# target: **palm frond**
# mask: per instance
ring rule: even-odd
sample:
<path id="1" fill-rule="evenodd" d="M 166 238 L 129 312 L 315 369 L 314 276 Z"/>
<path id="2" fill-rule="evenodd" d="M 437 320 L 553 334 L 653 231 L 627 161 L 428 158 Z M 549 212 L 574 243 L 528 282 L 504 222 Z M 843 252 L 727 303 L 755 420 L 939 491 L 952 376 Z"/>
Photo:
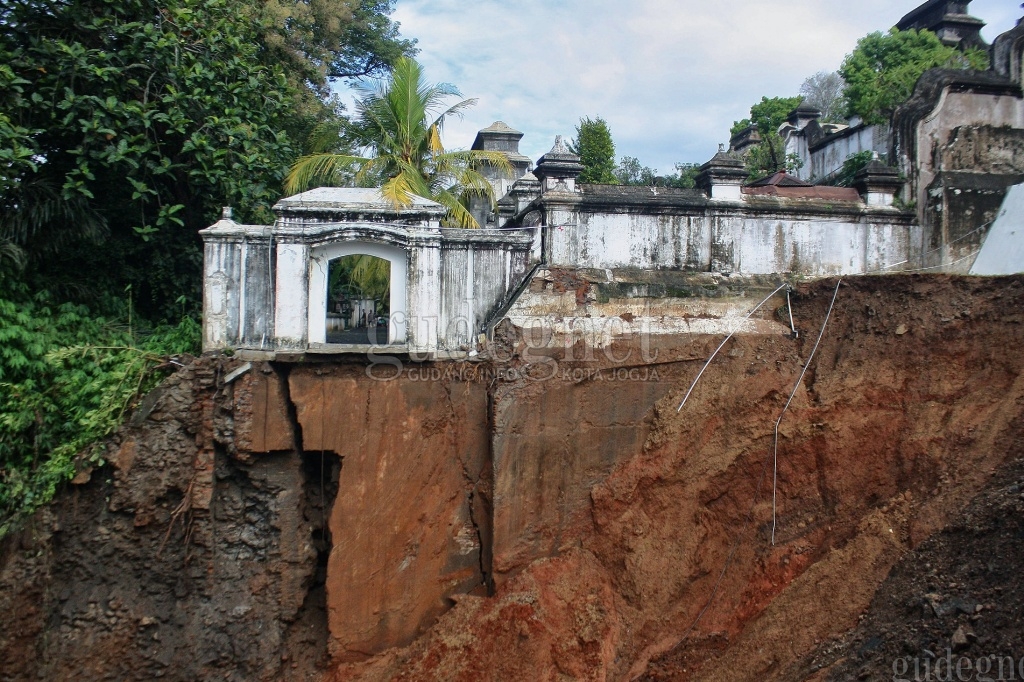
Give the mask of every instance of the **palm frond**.
<path id="1" fill-rule="evenodd" d="M 407 207 L 411 205 L 413 200 L 412 197 L 416 193 L 415 188 L 415 178 L 407 173 L 401 173 L 382 184 L 381 195 L 397 207 Z"/>
<path id="2" fill-rule="evenodd" d="M 303 156 L 294 163 L 285 179 L 284 188 L 287 194 L 293 194 L 304 191 L 312 187 L 335 184 L 340 174 L 345 171 L 357 171 L 360 166 L 367 163 L 368 159 L 361 157 L 339 154 L 320 153 Z"/>
<path id="3" fill-rule="evenodd" d="M 434 120 L 433 125 L 436 125 L 439 129 L 443 129 L 444 121 L 450 116 L 456 116 L 462 118 L 465 110 L 477 104 L 478 98 L 469 98 L 449 107 Z"/>
<path id="4" fill-rule="evenodd" d="M 457 195 L 446 189 L 440 191 L 435 195 L 434 200 L 443 205 L 448 210 L 444 220 L 445 226 L 469 229 L 475 229 L 481 227 Z"/>
<path id="5" fill-rule="evenodd" d="M 12 264 L 15 269 L 19 271 L 23 269 L 26 263 L 27 255 L 24 250 L 10 240 L 0 237 L 0 264 L 6 261 Z"/>
<path id="6" fill-rule="evenodd" d="M 42 253 L 55 250 L 76 239 L 95 241 L 101 240 L 107 233 L 107 221 L 91 207 L 87 199 L 78 194 L 66 199 L 62 194 L 57 182 L 43 175 L 36 175 L 25 180 L 0 198 L 0 238 L 28 251 Z"/>
<path id="7" fill-rule="evenodd" d="M 410 206 L 414 194 L 440 202 L 448 209 L 446 224 L 462 227 L 478 227 L 476 221 L 461 200 L 474 196 L 486 196 L 493 206 L 495 199 L 492 186 L 480 170 L 487 166 L 510 178 L 515 171 L 504 153 L 473 150 L 446 151 L 442 140 L 443 126 L 448 117 L 459 116 L 476 103 L 476 99 L 464 99 L 446 107 L 443 102 L 451 97 L 462 97 L 458 89 L 448 84 L 430 84 L 425 81 L 422 67 L 414 60 L 404 57 L 396 62 L 387 80 L 372 87 L 358 88 L 363 96 L 356 104 L 357 121 L 352 125 L 352 139 L 365 147 L 365 157 L 334 154 L 311 154 L 300 159 L 291 169 L 285 187 L 290 191 L 300 191 L 319 181 L 381 187 L 381 194 L 396 207 Z M 326 152 L 330 140 L 326 137 L 318 142 Z"/>
<path id="8" fill-rule="evenodd" d="M 338 152 L 343 144 L 343 133 L 344 123 L 336 118 L 319 122 L 307 138 L 306 147 L 311 153 L 323 153 Z"/>

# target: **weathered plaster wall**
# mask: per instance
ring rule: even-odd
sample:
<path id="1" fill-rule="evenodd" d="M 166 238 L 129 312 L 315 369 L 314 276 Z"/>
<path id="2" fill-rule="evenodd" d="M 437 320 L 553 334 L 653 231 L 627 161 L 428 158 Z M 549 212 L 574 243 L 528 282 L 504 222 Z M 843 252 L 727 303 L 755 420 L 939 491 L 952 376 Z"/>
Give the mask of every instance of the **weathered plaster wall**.
<path id="1" fill-rule="evenodd" d="M 808 158 L 803 159 L 804 167 L 798 173 L 799 177 L 814 182 L 829 178 L 841 170 L 844 163 L 850 156 L 865 151 L 876 151 L 882 154 L 888 153 L 888 129 L 884 126 L 872 126 L 860 125 L 851 131 L 843 131 L 810 148 Z"/>
<path id="2" fill-rule="evenodd" d="M 1024 272 L 1024 184 L 1018 184 L 1009 189 L 996 219 L 985 240 L 977 257 L 973 263 L 970 274 L 975 275 L 1006 275 Z"/>
<path id="3" fill-rule="evenodd" d="M 956 155 L 943 154 L 943 148 L 950 144 L 958 131 L 973 126 L 985 127 L 990 129 L 1007 128 L 1024 128 L 1024 98 L 971 92 L 950 92 L 948 88 L 943 90 L 938 102 L 931 114 L 923 118 L 917 126 L 916 152 L 911 167 L 906 169 L 911 182 L 911 196 L 921 207 L 927 203 L 927 194 L 937 174 L 945 170 L 958 170 L 957 166 L 947 167 L 947 161 L 960 166 Z M 969 168 L 978 172 L 999 172 L 976 163 Z"/>
<path id="4" fill-rule="evenodd" d="M 878 271 L 912 260 L 920 229 L 910 224 L 909 217 L 893 209 L 870 209 L 860 204 L 845 205 L 758 197 L 698 210 L 681 210 L 675 215 L 656 214 L 640 210 L 611 213 L 591 213 L 581 208 L 577 219 L 547 227 L 550 265 L 557 267 L 667 269 L 753 274 L 790 273 L 808 276 L 842 275 Z"/>

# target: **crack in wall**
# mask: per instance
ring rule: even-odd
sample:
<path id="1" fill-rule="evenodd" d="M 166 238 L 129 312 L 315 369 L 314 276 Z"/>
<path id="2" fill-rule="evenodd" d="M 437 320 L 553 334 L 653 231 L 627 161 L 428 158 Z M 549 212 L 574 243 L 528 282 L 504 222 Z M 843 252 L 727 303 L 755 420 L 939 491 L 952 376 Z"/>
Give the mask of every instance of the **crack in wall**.
<path id="1" fill-rule="evenodd" d="M 494 586 L 492 560 L 493 554 L 493 506 L 485 493 L 480 490 L 481 482 L 493 470 L 491 457 L 493 448 L 492 440 L 489 434 L 487 439 L 488 447 L 483 468 L 477 480 L 474 481 L 466 462 L 461 456 L 458 457 L 464 479 L 468 488 L 466 500 L 469 520 L 472 525 L 478 544 L 478 563 L 482 584 L 485 588 L 488 596 L 494 595 Z M 450 383 L 444 382 L 444 388 L 450 420 L 455 421 L 457 417 L 452 399 Z M 492 401 L 491 391 L 487 390 L 487 401 L 488 427 L 493 420 L 491 407 Z M 481 523 L 476 508 L 478 497 L 483 508 L 486 524 L 486 530 Z M 457 448 L 457 443 L 452 443 L 453 448 Z"/>
<path id="2" fill-rule="evenodd" d="M 329 659 L 329 647 L 330 635 L 327 614 L 327 598 L 326 589 L 329 558 L 333 547 L 329 517 L 339 489 L 343 458 L 333 451 L 325 449 L 306 451 L 303 428 L 298 415 L 298 406 L 293 400 L 289 381 L 292 365 L 272 362 L 270 366 L 279 381 L 287 419 L 292 430 L 294 450 L 300 461 L 304 493 L 302 502 L 310 512 L 306 516 L 309 525 L 310 543 L 316 553 L 315 567 L 306 585 L 306 594 L 301 607 L 288 633 L 288 639 L 305 638 L 312 634 L 321 658 L 321 665 L 325 666 Z M 322 431 L 321 442 L 325 435 Z"/>

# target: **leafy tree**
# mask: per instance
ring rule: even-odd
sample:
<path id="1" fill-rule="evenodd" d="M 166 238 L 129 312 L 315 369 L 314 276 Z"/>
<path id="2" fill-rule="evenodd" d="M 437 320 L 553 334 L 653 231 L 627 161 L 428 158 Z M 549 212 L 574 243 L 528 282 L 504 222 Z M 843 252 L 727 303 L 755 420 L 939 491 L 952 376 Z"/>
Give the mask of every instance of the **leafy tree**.
<path id="1" fill-rule="evenodd" d="M 691 189 L 695 186 L 695 180 L 700 168 L 700 164 L 690 163 L 678 163 L 674 164 L 675 172 L 667 175 L 658 175 L 657 170 L 643 165 L 636 157 L 624 156 L 614 171 L 619 184 L 630 186 L 650 186 Z"/>
<path id="2" fill-rule="evenodd" d="M 394 7 L 395 0 L 361 0 L 354 12 L 330 64 L 329 77 L 346 79 L 383 76 L 403 56 L 412 56 L 416 55 L 415 41 L 399 38 L 399 24 L 388 19 Z"/>
<path id="3" fill-rule="evenodd" d="M 415 55 L 415 41 L 402 39 L 398 33 L 399 25 L 391 21 L 388 15 L 394 10 L 394 0 L 263 0 L 258 13 L 263 20 L 265 41 L 275 57 L 288 61 L 290 73 L 323 87 L 330 78 L 350 79 L 383 76 L 399 57 Z"/>
<path id="4" fill-rule="evenodd" d="M 783 142 L 778 133 L 778 128 L 785 122 L 789 115 L 802 101 L 802 97 L 762 97 L 760 102 L 750 108 L 750 117 L 735 122 L 731 130 L 732 136 L 753 124 L 757 126 L 762 142 L 749 151 L 746 156 L 746 165 L 752 180 L 769 175 L 792 165 L 792 160 L 786 159 Z"/>
<path id="5" fill-rule="evenodd" d="M 840 122 L 844 120 L 845 102 L 843 94 L 844 82 L 838 72 L 819 72 L 805 79 L 800 89 L 800 94 L 807 103 L 822 111 L 821 122 Z"/>
<path id="6" fill-rule="evenodd" d="M 255 3 L 251 10 L 266 48 L 265 62 L 282 66 L 292 94 L 292 115 L 285 128 L 292 140 L 304 141 L 319 124 L 344 125 L 345 119 L 340 112 L 341 105 L 330 95 L 329 82 L 336 79 L 378 78 L 386 74 L 399 57 L 415 55 L 415 41 L 402 39 L 398 34 L 399 25 L 389 19 L 395 0 L 248 0 Z"/>
<path id="7" fill-rule="evenodd" d="M 479 151 L 446 151 L 440 138 L 446 117 L 459 115 L 476 100 L 463 100 L 436 113 L 448 97 L 461 95 L 457 89 L 448 84 L 430 85 L 424 82 L 422 67 L 413 59 L 403 56 L 396 63 L 388 79 L 376 89 L 363 89 L 364 97 L 356 103 L 357 119 L 347 131 L 325 131 L 320 146 L 340 148 L 348 144 L 365 151 L 364 155 L 324 151 L 304 156 L 293 165 L 286 181 L 287 192 L 299 192 L 318 184 L 380 186 L 383 195 L 397 206 L 409 205 L 413 194 L 438 201 L 448 209 L 447 223 L 461 227 L 479 227 L 465 205 L 471 195 L 485 196 L 494 202 L 493 187 L 477 169 L 479 164 L 488 163 L 508 173 L 512 172 L 506 157 L 499 152 Z"/>
<path id="8" fill-rule="evenodd" d="M 636 157 L 624 156 L 620 161 L 614 172 L 616 180 L 616 184 L 640 186 L 645 186 L 654 185 L 657 174 L 656 170 L 642 165 Z"/>
<path id="9" fill-rule="evenodd" d="M 860 116 L 866 123 L 875 124 L 888 121 L 896 108 L 910 97 L 917 82 L 923 73 L 930 68 L 988 69 L 988 54 L 976 49 L 962 52 L 943 44 L 932 32 L 912 30 L 900 31 L 894 28 L 887 33 L 875 32 L 861 39 L 852 53 L 846 57 L 839 71 L 846 84 L 844 93 L 848 104 L 847 114 Z"/>
<path id="10" fill-rule="evenodd" d="M 352 297 L 373 299 L 388 303 L 390 295 L 391 274 L 390 263 L 383 259 L 363 254 L 342 257 L 330 263 L 328 290 L 334 299 L 346 295 Z"/>
<path id="11" fill-rule="evenodd" d="M 321 98 L 328 78 L 378 74 L 396 55 L 413 50 L 412 42 L 401 40 L 388 16 L 392 0 L 85 0 L 0 0 L 0 187 L 0 262 L 21 264 L 23 279 L 35 289 L 47 289 L 63 300 L 87 301 L 112 313 L 123 302 L 120 294 L 129 283 L 142 314 L 156 318 L 176 316 L 178 297 L 184 294 L 198 306 L 202 248 L 196 232 L 214 221 L 223 205 L 233 205 L 241 221 L 268 222 L 288 167 L 300 153 L 298 146 L 319 126 L 344 126 L 339 106 Z"/>
<path id="12" fill-rule="evenodd" d="M 581 119 L 576 129 L 576 137 L 570 146 L 570 150 L 579 156 L 584 169 L 579 178 L 579 182 L 597 184 L 617 184 L 618 180 L 615 173 L 615 149 L 611 134 L 606 122 L 600 116 L 593 119 L 586 117 Z"/>
<path id="13" fill-rule="evenodd" d="M 684 189 L 693 189 L 696 185 L 696 177 L 699 173 L 701 164 L 693 163 L 676 163 L 675 168 L 676 172 L 666 177 L 666 186 Z"/>
<path id="14" fill-rule="evenodd" d="M 110 302 L 130 283 L 145 315 L 173 317 L 180 294 L 198 300 L 201 251 L 197 231 L 213 222 L 223 205 L 237 206 L 243 220 L 268 220 L 285 171 L 295 152 L 284 129 L 291 95 L 281 68 L 263 64 L 258 31 L 226 0 L 78 0 L 66 3 L 8 0 L 1 13 L 0 60 L 8 87 L 0 90 L 6 122 L 0 129 L 0 148 L 16 162 L 5 171 L 0 196 L 0 237 L 23 250 L 28 266 L 25 273 L 35 288 L 96 303 Z"/>
<path id="15" fill-rule="evenodd" d="M 761 101 L 753 105 L 750 110 L 750 116 L 734 123 L 731 129 L 731 134 L 734 135 L 748 127 L 752 124 L 756 124 L 759 132 L 763 138 L 770 133 L 777 133 L 778 128 L 787 120 L 789 114 L 802 103 L 803 97 L 762 97 Z"/>

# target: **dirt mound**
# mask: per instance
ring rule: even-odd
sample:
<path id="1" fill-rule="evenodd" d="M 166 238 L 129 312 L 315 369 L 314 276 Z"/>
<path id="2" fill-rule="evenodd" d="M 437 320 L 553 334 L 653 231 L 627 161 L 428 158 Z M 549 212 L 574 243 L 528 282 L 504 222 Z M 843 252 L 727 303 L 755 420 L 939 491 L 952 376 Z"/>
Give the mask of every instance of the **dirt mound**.
<path id="1" fill-rule="evenodd" d="M 891 679 L 893 656 L 943 656 L 946 643 L 967 655 L 1024 655 L 1014 634 L 1021 602 L 1013 577 L 1020 535 L 1020 468 L 1000 469 L 1024 454 L 1024 317 L 1024 279 L 893 276 L 844 280 L 813 362 L 807 362 L 833 297 L 834 280 L 800 285 L 791 298 L 799 335 L 736 336 L 712 363 L 681 411 L 677 406 L 721 337 L 688 335 L 618 340 L 606 349 L 568 347 L 531 355 L 548 379 L 536 381 L 526 356 L 462 377 L 463 367 L 429 362 L 389 384 L 375 380 L 352 361 L 284 368 L 256 364 L 233 384 L 224 378 L 239 362 L 205 358 L 175 377 L 110 445 L 110 464 L 64 494 L 0 551 L 0 680 L 24 678 L 430 680 L 780 680 Z M 779 428 L 776 469 L 775 424 L 792 393 L 794 399 Z M 766 311 L 788 325 L 787 309 Z M 347 632 L 355 618 L 369 635 Z"/>
<path id="2" fill-rule="evenodd" d="M 590 486 L 583 514 L 572 514 L 572 486 L 559 484 L 556 498 L 541 496 L 537 505 L 561 509 L 560 525 L 523 525 L 523 543 L 551 552 L 537 534 L 550 533 L 558 556 L 572 551 L 603 570 L 581 570 L 577 561 L 528 559 L 528 553 L 507 551 L 511 581 L 499 586 L 494 605 L 516 600 L 539 604 L 546 585 L 574 585 L 560 597 L 567 605 L 612 586 L 593 622 L 582 622 L 558 609 L 529 609 L 529 627 L 514 640 L 492 626 L 495 606 L 461 602 L 412 647 L 390 651 L 367 664 L 336 668 L 335 679 L 507 679 L 498 663 L 515 659 L 518 678 L 553 679 L 746 680 L 794 679 L 801 661 L 819 646 L 854 627 L 894 563 L 939 529 L 991 480 L 992 471 L 1021 448 L 1024 359 L 1002 350 L 1020 345 L 1022 288 L 1020 279 L 985 280 L 936 277 L 854 279 L 843 283 L 826 333 L 780 430 L 774 546 L 771 542 L 773 522 L 773 426 L 799 376 L 832 299 L 834 281 L 800 286 L 793 299 L 800 338 L 744 337 L 730 341 L 680 413 L 675 409 L 717 339 L 687 340 L 661 369 L 673 386 L 654 402 L 643 447 L 622 457 Z M 566 447 L 553 433 L 563 414 L 565 439 L 589 426 L 553 401 L 544 403 L 544 441 Z M 503 452 L 525 470 L 534 451 Z M 587 394 L 569 393 L 583 398 L 592 413 L 604 409 Z M 535 388 L 521 387 L 523 395 L 537 401 Z M 568 462 L 588 456 L 568 450 Z M 600 646 L 586 648 L 598 631 Z"/>
<path id="3" fill-rule="evenodd" d="M 924 542 L 896 565 L 875 596 L 860 625 L 846 637 L 823 645 L 803 662 L 792 679 L 821 679 L 833 682 L 868 679 L 916 680 L 937 679 L 971 681 L 1024 679 L 1024 584 L 1019 577 L 1024 561 L 1024 454 L 1017 450 L 1016 459 L 996 472 L 989 487 L 970 503 L 949 527 Z"/>

